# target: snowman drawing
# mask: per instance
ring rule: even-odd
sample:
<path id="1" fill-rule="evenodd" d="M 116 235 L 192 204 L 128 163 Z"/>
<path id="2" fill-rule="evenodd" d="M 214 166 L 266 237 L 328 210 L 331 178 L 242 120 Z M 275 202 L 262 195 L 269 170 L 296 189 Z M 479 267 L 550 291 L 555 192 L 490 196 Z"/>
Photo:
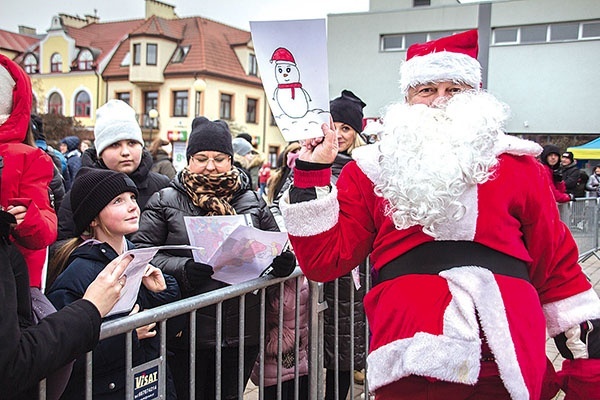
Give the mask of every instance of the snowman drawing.
<path id="1" fill-rule="evenodd" d="M 270 61 L 271 63 L 275 62 L 275 75 L 277 82 L 277 86 L 273 94 L 273 99 L 276 100 L 283 113 L 292 118 L 302 118 L 308 113 L 308 102 L 311 101 L 310 95 L 302 87 L 300 80 L 300 72 L 292 54 L 287 48 L 279 47 L 274 51 Z"/>

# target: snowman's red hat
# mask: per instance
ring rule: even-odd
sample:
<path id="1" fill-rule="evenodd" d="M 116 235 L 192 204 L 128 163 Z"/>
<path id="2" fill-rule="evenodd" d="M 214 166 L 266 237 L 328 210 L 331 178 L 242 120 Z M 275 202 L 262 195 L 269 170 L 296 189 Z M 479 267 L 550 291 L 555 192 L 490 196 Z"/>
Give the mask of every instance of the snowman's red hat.
<path id="1" fill-rule="evenodd" d="M 464 83 L 476 89 L 481 87 L 481 66 L 477 60 L 478 48 L 478 39 L 477 30 L 468 31 L 420 44 L 414 44 L 408 48 L 406 60 L 402 65 L 400 71 L 400 87 L 405 97 L 409 88 L 421 84 L 432 82 L 450 81 Z"/>
<path id="2" fill-rule="evenodd" d="M 291 52 L 285 48 L 281 47 L 279 47 L 274 51 L 270 61 L 285 62 L 295 64 L 295 60 Z"/>

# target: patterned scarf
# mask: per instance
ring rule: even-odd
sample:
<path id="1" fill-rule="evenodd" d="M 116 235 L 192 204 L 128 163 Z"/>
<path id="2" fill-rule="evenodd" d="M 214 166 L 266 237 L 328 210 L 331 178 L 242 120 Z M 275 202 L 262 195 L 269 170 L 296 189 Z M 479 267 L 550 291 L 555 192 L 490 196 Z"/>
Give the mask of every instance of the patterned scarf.
<path id="1" fill-rule="evenodd" d="M 241 187 L 241 182 L 239 172 L 235 167 L 229 171 L 224 173 L 207 175 L 192 173 L 187 167 L 182 170 L 181 177 L 181 181 L 187 193 L 195 205 L 207 211 L 207 215 L 235 215 L 236 213 L 233 207 L 229 203 L 233 197 L 234 193 Z"/>

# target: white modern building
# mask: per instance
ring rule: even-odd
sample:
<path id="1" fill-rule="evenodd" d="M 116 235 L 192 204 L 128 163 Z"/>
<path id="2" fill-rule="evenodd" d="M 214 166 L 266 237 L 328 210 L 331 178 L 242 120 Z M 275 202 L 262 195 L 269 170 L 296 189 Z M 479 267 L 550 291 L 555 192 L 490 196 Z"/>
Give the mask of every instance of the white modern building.
<path id="1" fill-rule="evenodd" d="M 486 68 L 485 85 L 489 91 L 511 106 L 512 117 L 507 127 L 508 133 L 529 135 L 570 134 L 600 135 L 600 95 L 596 88 L 600 79 L 600 0 L 508 0 L 465 4 L 467 0 L 370 0 L 369 12 L 346 14 L 332 14 L 328 16 L 328 46 L 330 93 L 335 98 L 343 88 L 352 90 L 367 103 L 365 116 L 378 117 L 386 105 L 399 99 L 399 68 L 410 45 L 470 29 L 480 28 L 480 60 Z"/>

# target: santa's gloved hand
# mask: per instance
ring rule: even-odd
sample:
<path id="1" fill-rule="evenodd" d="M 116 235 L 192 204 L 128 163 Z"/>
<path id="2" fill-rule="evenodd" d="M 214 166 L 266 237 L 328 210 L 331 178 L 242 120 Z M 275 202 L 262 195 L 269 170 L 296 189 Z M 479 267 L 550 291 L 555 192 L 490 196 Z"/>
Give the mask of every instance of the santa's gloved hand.
<path id="1" fill-rule="evenodd" d="M 213 274 L 213 268 L 209 265 L 202 263 L 195 262 L 193 259 L 187 261 L 184 268 L 186 277 L 189 283 L 194 287 L 200 286 L 205 283 Z"/>
<path id="2" fill-rule="evenodd" d="M 566 359 L 600 359 L 600 319 L 590 320 L 586 321 L 567 330 L 554 338 L 557 347 L 562 356 Z"/>
<path id="3" fill-rule="evenodd" d="M 286 277 L 290 275 L 294 270 L 296 266 L 296 259 L 294 253 L 288 250 L 283 252 L 278 256 L 274 258 L 273 262 L 270 266 L 271 270 L 268 274 L 277 277 Z"/>

